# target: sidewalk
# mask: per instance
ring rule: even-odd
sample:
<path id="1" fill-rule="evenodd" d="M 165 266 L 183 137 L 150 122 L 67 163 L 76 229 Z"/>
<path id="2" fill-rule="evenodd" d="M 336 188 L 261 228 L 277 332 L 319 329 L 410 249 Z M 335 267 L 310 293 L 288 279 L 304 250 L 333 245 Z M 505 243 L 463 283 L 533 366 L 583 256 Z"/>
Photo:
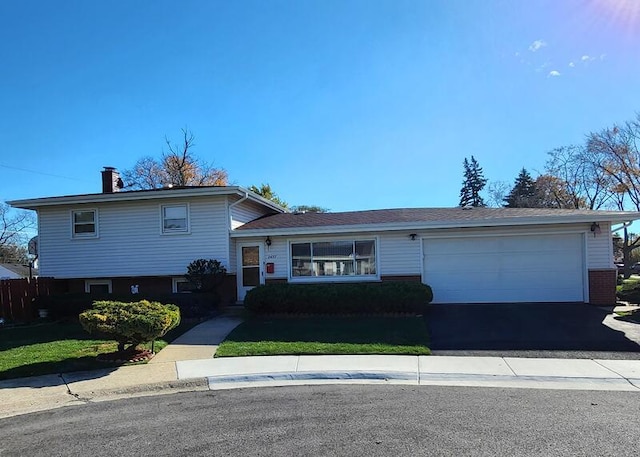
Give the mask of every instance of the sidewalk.
<path id="1" fill-rule="evenodd" d="M 538 358 L 370 355 L 240 357 L 236 358 L 213 358 L 218 345 L 241 320 L 237 318 L 223 316 L 200 324 L 168 345 L 146 365 L 123 366 L 118 368 L 0 381 L 0 418 L 59 407 L 134 396 L 201 390 L 212 390 L 249 387 L 339 383 L 400 384 L 422 386 L 436 385 L 517 388 L 604 390 L 625 391 L 640 391 L 640 360 L 542 359 Z"/>

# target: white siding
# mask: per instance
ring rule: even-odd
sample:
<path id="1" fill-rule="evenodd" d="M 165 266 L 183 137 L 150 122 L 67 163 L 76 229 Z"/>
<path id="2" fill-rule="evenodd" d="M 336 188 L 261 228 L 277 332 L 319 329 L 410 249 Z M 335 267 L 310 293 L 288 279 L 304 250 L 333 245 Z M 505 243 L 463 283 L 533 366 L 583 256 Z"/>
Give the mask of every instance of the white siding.
<path id="1" fill-rule="evenodd" d="M 267 214 L 271 214 L 275 211 L 266 208 L 252 201 L 243 201 L 229 209 L 231 229 L 235 229 L 247 223 Z M 229 272 L 235 272 L 237 268 L 237 262 L 236 241 L 230 238 L 228 242 L 229 246 Z M 264 238 L 260 240 L 264 242 Z"/>
<path id="2" fill-rule="evenodd" d="M 415 232 L 388 232 L 380 234 L 379 241 L 379 267 L 381 276 L 394 275 L 420 275 L 422 262 L 421 251 L 421 243 L 419 235 L 415 240 L 411 240 L 409 234 Z"/>
<path id="3" fill-rule="evenodd" d="M 593 232 L 587 231 L 586 235 L 587 247 L 587 269 L 603 269 L 614 268 L 613 259 L 612 237 L 610 231 L 611 227 L 609 223 L 600 223 L 601 233 L 594 236 Z"/>
<path id="4" fill-rule="evenodd" d="M 288 242 L 296 240 L 309 240 L 335 238 L 358 239 L 377 237 L 379 241 L 378 246 L 378 263 L 380 276 L 422 275 L 422 261 L 421 238 L 448 236 L 471 236 L 501 234 L 507 233 L 512 234 L 576 233 L 585 233 L 587 265 L 587 269 L 612 268 L 612 247 L 609 224 L 600 223 L 601 233 L 594 237 L 587 224 L 517 227 L 460 229 L 367 233 L 314 236 L 281 236 L 271 237 L 272 243 L 270 248 L 265 248 L 265 254 L 273 256 L 269 261 L 275 262 L 275 274 L 266 277 L 271 278 L 286 278 L 288 274 Z M 264 243 L 264 237 L 250 239 L 259 243 Z M 410 239 L 411 232 L 417 235 L 415 240 Z"/>
<path id="5" fill-rule="evenodd" d="M 244 201 L 230 208 L 231 224 L 231 228 L 235 229 L 246 223 L 254 220 L 264 215 L 273 213 L 274 211 L 265 208 L 252 201 Z"/>
<path id="6" fill-rule="evenodd" d="M 219 260 L 229 269 L 228 248 L 228 221 L 225 197 L 206 197 L 182 201 L 176 199 L 90 205 L 81 205 L 52 208 L 44 208 L 39 211 L 39 227 L 40 275 L 64 278 L 81 278 L 131 276 L 180 275 L 185 273 L 187 265 L 193 260 L 199 258 L 211 258 Z M 188 203 L 190 215 L 190 234 L 161 235 L 161 221 L 160 206 L 167 203 Z M 94 208 L 98 209 L 99 237 L 90 239 L 71 239 L 71 209 Z"/>

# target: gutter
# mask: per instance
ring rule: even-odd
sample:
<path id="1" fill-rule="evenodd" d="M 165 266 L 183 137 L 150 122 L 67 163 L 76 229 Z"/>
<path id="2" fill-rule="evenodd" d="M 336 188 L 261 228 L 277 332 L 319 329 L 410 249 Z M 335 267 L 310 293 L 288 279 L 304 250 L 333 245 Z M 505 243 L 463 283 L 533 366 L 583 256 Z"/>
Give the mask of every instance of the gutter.
<path id="1" fill-rule="evenodd" d="M 632 223 L 634 221 L 626 221 L 628 222 L 623 222 L 621 226 L 614 229 L 612 226 L 611 233 L 614 233 L 625 228 L 629 227 Z"/>
<path id="2" fill-rule="evenodd" d="M 246 190 L 244 190 L 244 197 L 228 205 L 229 223 L 229 231 L 231 232 L 233 231 L 232 224 L 233 217 L 232 216 L 231 208 L 245 201 L 249 198 L 249 192 Z"/>

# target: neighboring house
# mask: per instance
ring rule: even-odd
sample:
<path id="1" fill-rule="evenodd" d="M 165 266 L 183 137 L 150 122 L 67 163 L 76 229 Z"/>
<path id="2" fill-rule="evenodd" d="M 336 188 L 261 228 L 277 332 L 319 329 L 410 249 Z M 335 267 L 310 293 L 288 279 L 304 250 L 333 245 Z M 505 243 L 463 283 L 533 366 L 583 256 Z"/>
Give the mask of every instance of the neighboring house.
<path id="1" fill-rule="evenodd" d="M 0 280 L 11 279 L 18 279 L 34 277 L 38 275 L 38 271 L 36 270 L 30 269 L 28 265 L 17 264 L 11 263 L 2 263 L 0 266 Z"/>
<path id="2" fill-rule="evenodd" d="M 12 206 L 38 211 L 40 275 L 69 279 L 69 291 L 104 291 L 124 293 L 136 284 L 140 293 L 179 291 L 187 265 L 196 258 L 220 259 L 230 274 L 227 286 L 228 296 L 242 301 L 248 290 L 262 283 L 281 282 L 297 283 L 406 280 L 423 282 L 433 287 L 435 303 L 566 302 L 614 303 L 616 279 L 611 234 L 612 226 L 640 219 L 640 213 L 632 212 L 546 209 L 470 208 L 393 209 L 336 213 L 286 213 L 280 206 L 240 187 L 206 187 L 117 192 L 117 171 L 108 168 L 103 171 L 103 193 L 13 201 Z"/>

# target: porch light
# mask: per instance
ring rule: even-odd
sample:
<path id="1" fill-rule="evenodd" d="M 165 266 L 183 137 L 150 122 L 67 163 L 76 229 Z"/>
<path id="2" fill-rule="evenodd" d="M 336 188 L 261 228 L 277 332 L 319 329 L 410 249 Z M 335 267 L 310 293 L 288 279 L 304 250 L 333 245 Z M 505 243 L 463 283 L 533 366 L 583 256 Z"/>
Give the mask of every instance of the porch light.
<path id="1" fill-rule="evenodd" d="M 269 236 L 268 235 L 265 241 L 265 243 L 268 247 L 271 246 L 272 242 Z"/>
<path id="2" fill-rule="evenodd" d="M 591 224 L 590 231 L 593 232 L 595 238 L 598 234 L 602 233 L 601 232 L 601 229 L 599 225 L 600 224 L 595 222 Z"/>
<path id="3" fill-rule="evenodd" d="M 413 233 L 409 235 L 410 238 L 413 242 L 416 239 L 417 235 L 418 234 Z"/>

